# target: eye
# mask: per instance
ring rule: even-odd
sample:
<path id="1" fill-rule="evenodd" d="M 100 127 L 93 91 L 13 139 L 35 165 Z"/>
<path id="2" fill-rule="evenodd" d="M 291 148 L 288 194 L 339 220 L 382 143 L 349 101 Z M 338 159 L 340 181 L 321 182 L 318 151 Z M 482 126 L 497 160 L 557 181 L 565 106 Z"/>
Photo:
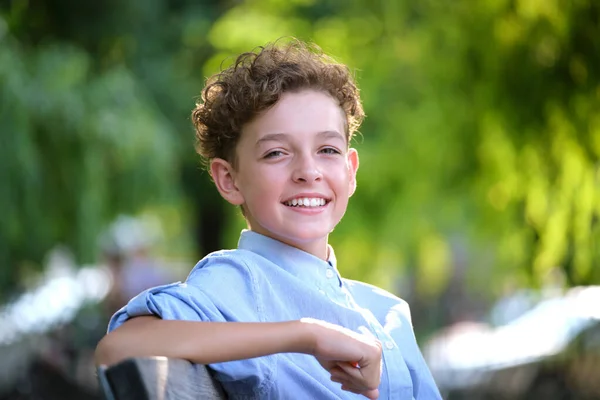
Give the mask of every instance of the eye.
<path id="1" fill-rule="evenodd" d="M 280 150 L 275 150 L 268 152 L 264 157 L 265 159 L 269 159 L 279 157 L 283 155 L 284 153 Z"/>
<path id="2" fill-rule="evenodd" d="M 331 147 L 327 147 L 322 149 L 321 148 L 320 153 L 331 155 L 340 154 L 341 154 L 341 152 L 335 148 Z"/>

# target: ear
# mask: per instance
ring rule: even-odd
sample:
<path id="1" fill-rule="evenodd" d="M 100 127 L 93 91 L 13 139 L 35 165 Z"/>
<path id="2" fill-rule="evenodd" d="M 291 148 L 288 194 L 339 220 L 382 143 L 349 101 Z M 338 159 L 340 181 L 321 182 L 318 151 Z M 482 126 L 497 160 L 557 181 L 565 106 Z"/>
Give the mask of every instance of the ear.
<path id="1" fill-rule="evenodd" d="M 228 161 L 218 158 L 214 158 L 210 164 L 210 173 L 221 196 L 230 203 L 234 205 L 241 205 L 245 202 L 242 194 L 237 187 L 235 183 L 235 171 Z"/>
<path id="2" fill-rule="evenodd" d="M 347 164 L 349 175 L 349 184 L 350 186 L 349 191 L 349 195 L 352 196 L 356 189 L 357 182 L 356 180 L 356 176 L 359 165 L 359 159 L 357 150 L 353 148 L 350 148 L 347 154 Z"/>

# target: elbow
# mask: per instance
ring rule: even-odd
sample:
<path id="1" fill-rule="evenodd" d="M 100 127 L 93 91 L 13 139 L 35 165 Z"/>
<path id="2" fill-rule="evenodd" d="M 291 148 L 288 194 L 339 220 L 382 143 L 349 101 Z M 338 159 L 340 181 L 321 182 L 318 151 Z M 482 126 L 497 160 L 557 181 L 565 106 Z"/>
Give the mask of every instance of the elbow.
<path id="1" fill-rule="evenodd" d="M 128 358 L 139 356 L 148 356 L 153 355 L 154 351 L 138 339 L 144 336 L 144 332 L 148 332 L 146 327 L 149 321 L 153 321 L 158 319 L 155 317 L 137 317 L 127 321 L 123 324 L 103 337 L 97 345 L 94 356 L 96 365 L 112 365 Z"/>
<path id="2" fill-rule="evenodd" d="M 118 339 L 113 332 L 106 335 L 101 339 L 96 348 L 94 356 L 96 366 L 106 365 L 107 366 L 114 364 L 120 361 L 125 357 L 123 352 L 119 350 Z"/>

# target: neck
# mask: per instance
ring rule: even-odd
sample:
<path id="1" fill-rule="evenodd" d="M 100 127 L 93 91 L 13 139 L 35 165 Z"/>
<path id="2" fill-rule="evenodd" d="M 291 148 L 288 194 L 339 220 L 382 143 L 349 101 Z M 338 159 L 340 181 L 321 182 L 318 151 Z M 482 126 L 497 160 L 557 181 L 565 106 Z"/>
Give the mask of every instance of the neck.
<path id="1" fill-rule="evenodd" d="M 284 238 L 273 238 L 291 246 L 297 248 L 325 261 L 327 261 L 329 257 L 329 249 L 327 239 L 316 242 L 308 242 L 300 243 L 292 241 L 287 240 Z"/>
<path id="2" fill-rule="evenodd" d="M 264 232 L 260 229 L 254 229 L 250 228 L 250 230 L 275 240 L 279 241 L 292 247 L 299 249 L 325 261 L 328 261 L 329 257 L 329 253 L 328 238 L 327 236 L 323 238 L 317 240 L 304 242 L 291 240 L 285 237 L 280 237 L 269 232 Z"/>

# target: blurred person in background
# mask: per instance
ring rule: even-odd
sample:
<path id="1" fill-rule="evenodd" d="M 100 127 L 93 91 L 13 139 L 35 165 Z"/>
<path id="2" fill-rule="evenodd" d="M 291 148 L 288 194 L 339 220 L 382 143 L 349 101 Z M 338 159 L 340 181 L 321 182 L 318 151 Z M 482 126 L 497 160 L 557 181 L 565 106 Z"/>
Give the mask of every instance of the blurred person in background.
<path id="1" fill-rule="evenodd" d="M 152 248 L 160 242 L 161 230 L 158 223 L 128 216 L 120 216 L 109 228 L 100 240 L 101 256 L 111 275 L 111 288 L 105 301 L 106 311 L 109 316 L 125 305 L 131 299 L 148 288 L 165 284 L 174 281 L 174 274 L 162 263 L 152 256 Z"/>

